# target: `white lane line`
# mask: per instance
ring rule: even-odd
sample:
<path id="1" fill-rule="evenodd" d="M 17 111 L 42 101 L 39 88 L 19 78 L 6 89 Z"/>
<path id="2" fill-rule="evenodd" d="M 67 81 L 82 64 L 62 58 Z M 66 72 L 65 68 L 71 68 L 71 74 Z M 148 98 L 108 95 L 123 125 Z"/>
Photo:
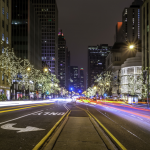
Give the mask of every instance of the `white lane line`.
<path id="1" fill-rule="evenodd" d="M 117 124 L 116 122 L 107 116 L 105 115 L 106 113 L 105 111 L 105 114 L 104 114 L 101 112 L 97 110 L 97 111 L 106 117 L 110 120 Z"/>
<path id="2" fill-rule="evenodd" d="M 122 126 L 121 126 L 116 122 L 101 112 L 97 110 L 99 112 L 109 119 L 115 123 L 128 132 L 139 139 L 145 143 L 147 142 L 144 141 L 136 135 L 128 130 Z M 105 111 L 105 113 L 106 113 L 106 112 Z"/>
<path id="3" fill-rule="evenodd" d="M 66 111 L 70 110 L 66 105 L 62 105 L 68 110 Z"/>
<path id="4" fill-rule="evenodd" d="M 145 143 L 147 142 L 144 141 L 139 137 L 130 131 L 125 128 L 121 126 L 122 128 L 131 134 L 139 139 Z"/>
<path id="5" fill-rule="evenodd" d="M 138 117 L 136 118 L 140 118 L 138 119 L 143 120 L 142 118 Z"/>
<path id="6" fill-rule="evenodd" d="M 31 115 L 35 113 L 37 113 L 43 111 L 42 109 L 41 111 L 39 111 L 29 114 L 16 118 L 2 122 L 0 122 L 0 125 L 11 121 L 17 120 L 24 117 Z"/>

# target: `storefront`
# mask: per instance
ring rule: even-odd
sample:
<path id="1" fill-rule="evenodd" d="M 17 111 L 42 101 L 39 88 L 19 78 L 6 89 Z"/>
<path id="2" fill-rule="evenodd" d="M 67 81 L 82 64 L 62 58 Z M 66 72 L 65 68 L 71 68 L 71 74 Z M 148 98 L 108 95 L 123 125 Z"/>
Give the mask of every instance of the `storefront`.
<path id="1" fill-rule="evenodd" d="M 6 94 L 7 100 L 10 100 L 10 87 L 2 86 L 0 86 L 0 95 L 4 94 L 5 96 Z"/>

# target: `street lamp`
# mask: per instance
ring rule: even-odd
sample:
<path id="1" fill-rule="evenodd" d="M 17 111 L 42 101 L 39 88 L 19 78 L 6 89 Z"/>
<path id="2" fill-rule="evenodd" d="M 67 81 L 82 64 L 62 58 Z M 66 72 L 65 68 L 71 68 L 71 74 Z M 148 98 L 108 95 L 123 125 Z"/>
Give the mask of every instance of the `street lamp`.
<path id="1" fill-rule="evenodd" d="M 44 72 L 48 72 L 48 68 L 44 68 Z"/>
<path id="2" fill-rule="evenodd" d="M 129 45 L 129 49 L 134 49 L 135 46 L 133 45 Z"/>
<path id="3" fill-rule="evenodd" d="M 31 71 L 31 68 L 29 67 L 28 66 L 27 71 Z"/>

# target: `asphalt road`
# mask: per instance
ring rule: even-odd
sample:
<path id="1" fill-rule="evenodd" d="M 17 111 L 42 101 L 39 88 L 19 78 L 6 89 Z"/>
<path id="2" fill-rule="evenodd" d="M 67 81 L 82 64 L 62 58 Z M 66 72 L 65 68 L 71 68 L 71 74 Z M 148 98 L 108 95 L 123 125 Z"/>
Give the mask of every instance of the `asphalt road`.
<path id="1" fill-rule="evenodd" d="M 42 139 L 55 124 L 62 116 L 67 110 L 65 107 L 66 103 L 62 103 L 56 102 L 54 103 L 41 104 L 33 105 L 27 105 L 8 107 L 1 107 L 0 110 L 0 150 L 32 150 L 37 143 Z"/>
<path id="2" fill-rule="evenodd" d="M 62 116 L 67 110 L 66 106 L 72 110 L 73 108 L 71 103 L 64 102 L 60 103 L 59 101 L 54 103 L 50 103 L 27 105 L 16 106 L 6 107 L 1 107 L 0 110 L 0 150 L 32 150 L 38 143 L 48 132 Z M 140 109 L 136 109 L 129 106 L 108 104 L 99 105 L 85 104 L 77 103 L 76 105 L 80 107 L 88 110 L 108 129 L 119 141 L 126 149 L 133 150 L 150 150 L 150 111 Z M 82 111 L 73 111 L 70 113 L 70 117 L 87 117 L 86 113 Z"/>
<path id="3" fill-rule="evenodd" d="M 112 134 L 117 138 L 126 149 L 131 150 L 150 150 L 150 118 L 149 120 L 150 115 L 150 111 L 135 109 L 131 107 L 121 106 L 121 105 L 116 106 L 112 104 L 107 104 L 102 106 L 98 105 L 84 104 L 79 104 L 78 102 L 77 106 L 79 106 L 90 111 Z"/>

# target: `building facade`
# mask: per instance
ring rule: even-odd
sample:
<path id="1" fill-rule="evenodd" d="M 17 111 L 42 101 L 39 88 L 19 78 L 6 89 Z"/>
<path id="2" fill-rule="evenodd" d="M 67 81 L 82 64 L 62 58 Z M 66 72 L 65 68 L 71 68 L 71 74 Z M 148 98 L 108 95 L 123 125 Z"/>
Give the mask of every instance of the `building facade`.
<path id="1" fill-rule="evenodd" d="M 79 80 L 80 82 L 78 71 L 78 66 L 70 66 L 70 88 L 72 88 L 74 92 L 78 92 L 78 91 L 80 88 Z"/>
<path id="2" fill-rule="evenodd" d="M 115 42 L 119 42 L 118 43 L 123 41 L 123 35 L 122 26 L 122 22 L 117 22 L 116 29 L 116 37 Z"/>
<path id="3" fill-rule="evenodd" d="M 85 88 L 84 81 L 84 69 L 82 68 L 80 68 L 80 88 L 81 92 L 84 92 Z"/>
<path id="4" fill-rule="evenodd" d="M 141 39 L 141 9 L 140 9 L 143 3 L 143 1 L 141 0 L 134 0 L 134 1 L 130 7 L 129 8 L 125 8 L 123 11 L 122 16 L 122 21 L 123 25 L 122 23 L 123 40 L 122 42 L 131 42 L 135 43 L 139 40 Z"/>
<path id="5" fill-rule="evenodd" d="M 14 50 L 15 55 L 19 58 L 24 59 L 28 59 L 31 64 L 32 65 L 33 65 L 35 69 L 41 70 L 42 69 L 41 48 L 41 24 L 34 7 L 31 1 L 29 0 L 20 1 L 18 0 L 12 0 L 12 43 L 12 47 Z M 14 81 L 12 86 L 11 89 L 11 98 L 14 99 L 18 99 L 19 97 L 26 96 L 30 96 L 33 91 L 34 93 L 34 86 L 29 90 L 25 90 L 25 88 L 19 89 L 18 85 L 16 81 Z"/>
<path id="6" fill-rule="evenodd" d="M 31 64 L 37 69 L 41 69 L 42 68 L 41 51 L 41 26 L 40 21 L 31 2 L 27 0 L 21 1 L 16 0 L 12 0 L 12 48 L 14 48 L 15 55 L 19 58 L 24 59 L 28 59 Z"/>
<path id="7" fill-rule="evenodd" d="M 62 30 L 60 30 L 60 32 L 58 34 L 58 78 L 60 82 L 60 84 L 59 82 L 60 86 L 66 88 L 67 84 L 67 79 L 66 74 L 67 76 L 66 72 L 67 74 L 67 53 L 68 49 L 66 45 L 66 41 L 64 36 L 62 32 Z"/>
<path id="8" fill-rule="evenodd" d="M 4 48 L 8 48 L 7 47 L 11 48 L 11 1 L 9 0 L 0 0 L 0 22 L 1 26 L 0 30 L 0 34 L 2 37 L 0 42 L 2 41 L 1 45 L 0 46 L 0 55 L 4 52 Z M 0 95 L 5 94 L 7 97 L 7 99 L 10 99 L 10 87 L 8 83 L 7 76 L 4 75 L 4 70 L 2 69 L 0 69 Z"/>
<path id="9" fill-rule="evenodd" d="M 121 86 L 120 88 L 120 80 L 119 78 L 121 69 L 121 65 L 125 62 L 127 58 L 134 57 L 136 53 L 136 51 L 132 51 L 128 49 L 126 43 L 115 43 L 112 48 L 109 54 L 106 58 L 106 71 L 111 71 L 113 74 L 113 82 L 111 83 L 112 85 L 111 84 L 112 89 L 111 90 L 112 96 L 119 96 L 121 91 L 120 90 Z"/>
<path id="10" fill-rule="evenodd" d="M 142 87 L 141 83 L 144 81 L 140 81 L 143 79 L 139 79 L 139 77 L 142 73 L 142 52 L 137 52 L 136 56 L 134 57 L 128 58 L 121 66 L 121 75 L 120 73 L 121 79 L 121 93 L 122 99 L 128 100 L 126 99 L 128 99 L 128 95 L 138 95 L 138 96 L 141 100 L 142 96 Z"/>
<path id="11" fill-rule="evenodd" d="M 67 83 L 66 88 L 69 92 L 70 82 L 70 50 L 69 52 L 67 47 L 67 55 L 66 66 L 67 66 L 66 70 L 67 68 L 66 73 L 66 81 Z"/>
<path id="12" fill-rule="evenodd" d="M 40 20 L 42 28 L 42 45 L 41 49 L 42 53 L 42 58 L 43 66 L 46 65 L 50 67 L 51 73 L 55 74 L 58 78 L 58 10 L 56 0 L 31 0 L 37 13 L 38 17 Z"/>
<path id="13" fill-rule="evenodd" d="M 88 49 L 88 86 L 91 87 L 95 80 L 94 77 L 101 73 L 105 70 L 105 60 L 110 51 L 112 47 L 110 46 L 107 45 L 109 44 L 102 44 L 99 46 L 100 45 L 94 46 L 89 46 Z"/>
<path id="14" fill-rule="evenodd" d="M 150 52 L 149 54 L 150 48 L 150 35 L 149 33 L 150 23 L 149 19 L 150 21 L 150 0 L 145 0 L 142 7 L 142 65 L 144 69 L 145 69 L 150 66 Z"/>

